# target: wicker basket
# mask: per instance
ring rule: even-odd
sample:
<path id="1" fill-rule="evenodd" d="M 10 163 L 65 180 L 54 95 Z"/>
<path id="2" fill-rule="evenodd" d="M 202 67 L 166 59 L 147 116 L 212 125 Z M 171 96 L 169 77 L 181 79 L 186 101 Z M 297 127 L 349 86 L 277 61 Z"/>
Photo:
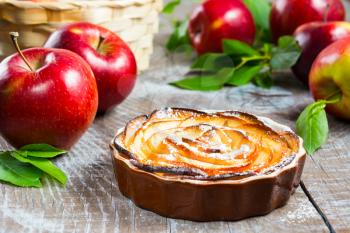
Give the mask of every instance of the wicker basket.
<path id="1" fill-rule="evenodd" d="M 23 48 L 42 46 L 50 34 L 57 28 L 67 23 L 78 21 L 86 21 L 101 25 L 115 32 L 128 43 L 135 55 L 138 65 L 139 71 L 146 70 L 149 66 L 149 62 L 153 47 L 153 36 L 158 31 L 159 19 L 159 13 L 162 8 L 162 0 L 120 0 L 98 1 L 75 1 L 71 0 L 49 1 L 41 1 L 37 2 L 12 0 L 0 0 L 0 57 L 6 56 L 14 52 L 8 34 L 9 31 L 17 31 L 21 34 L 20 43 Z"/>

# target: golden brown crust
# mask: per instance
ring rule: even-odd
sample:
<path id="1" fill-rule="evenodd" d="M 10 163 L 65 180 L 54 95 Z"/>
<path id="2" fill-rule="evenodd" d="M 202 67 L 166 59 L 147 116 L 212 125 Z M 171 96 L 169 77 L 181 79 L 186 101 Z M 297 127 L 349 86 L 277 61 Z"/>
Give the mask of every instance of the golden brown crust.
<path id="1" fill-rule="evenodd" d="M 124 155 L 116 150 L 112 144 L 115 173 L 120 192 L 124 195 L 132 200 L 137 206 L 149 210 L 166 217 L 198 221 L 237 220 L 253 216 L 264 215 L 279 207 L 285 205 L 291 195 L 295 190 L 299 184 L 305 160 L 306 154 L 300 154 L 292 163 L 280 169 L 277 173 L 260 176 L 249 176 L 249 174 L 244 174 L 233 176 L 228 180 L 197 180 L 193 179 L 193 174 L 184 172 L 184 176 L 166 174 L 164 177 L 163 173 L 147 172 L 147 169 L 136 167 L 131 164 L 129 159 L 125 159 Z"/>

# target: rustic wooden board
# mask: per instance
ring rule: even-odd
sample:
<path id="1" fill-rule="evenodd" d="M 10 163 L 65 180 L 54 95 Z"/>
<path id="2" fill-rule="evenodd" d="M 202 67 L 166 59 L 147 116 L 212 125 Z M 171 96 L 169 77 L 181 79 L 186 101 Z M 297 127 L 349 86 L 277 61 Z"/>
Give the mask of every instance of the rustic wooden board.
<path id="1" fill-rule="evenodd" d="M 148 113 L 154 109 L 166 106 L 174 106 L 216 109 L 230 109 L 251 110 L 255 113 L 272 117 L 284 123 L 291 125 L 299 109 L 292 110 L 297 102 L 294 96 L 306 92 L 290 77 L 283 76 L 274 89 L 270 90 L 259 89 L 253 86 L 248 86 L 240 88 L 228 88 L 219 92 L 203 93 L 179 90 L 164 84 L 170 80 L 177 78 L 186 71 L 187 64 L 181 65 L 175 56 L 164 59 L 160 45 L 155 57 L 155 67 L 140 77 L 137 87 L 130 98 L 112 113 L 95 121 L 94 125 L 71 152 L 68 156 L 60 158 L 56 161 L 70 176 L 69 183 L 65 189 L 50 180 L 45 180 L 45 186 L 42 190 L 34 189 L 21 189 L 6 185 L 1 185 L 0 224 L 5 232 L 29 231 L 36 232 L 45 231 L 68 232 L 112 232 L 193 232 L 193 230 L 213 232 L 240 232 L 251 231 L 258 232 L 272 230 L 278 231 L 285 229 L 290 232 L 318 232 L 326 229 L 318 214 L 308 201 L 299 188 L 286 207 L 279 209 L 267 216 L 231 223 L 224 222 L 202 223 L 196 223 L 180 220 L 166 219 L 150 212 L 139 209 L 121 195 L 115 181 L 109 153 L 108 143 L 118 127 L 122 127 L 128 119 L 143 113 Z M 320 173 L 311 167 L 311 171 L 305 174 Z M 291 118 L 285 117 L 292 114 Z M 284 86 L 290 86 L 289 90 Z"/>
<path id="2" fill-rule="evenodd" d="M 141 75 L 133 93 L 125 102 L 108 115 L 96 119 L 94 124 L 68 155 L 57 159 L 56 163 L 69 174 L 68 186 L 63 187 L 49 179 L 44 179 L 44 189 L 17 188 L 0 183 L 0 232 L 99 232 L 221 232 L 324 232 L 328 231 L 320 216 L 299 187 L 287 205 L 266 216 L 253 218 L 236 222 L 219 222 L 201 223 L 163 218 L 151 212 L 140 209 L 120 193 L 115 179 L 108 146 L 109 142 L 118 128 L 122 126 L 130 119 L 138 115 L 148 113 L 157 108 L 168 106 L 186 107 L 204 109 L 236 109 L 270 117 L 292 127 L 299 113 L 312 99 L 306 90 L 289 74 L 279 74 L 276 78 L 276 85 L 270 90 L 261 89 L 250 85 L 238 88 L 226 88 L 217 92 L 202 93 L 177 89 L 165 84 L 170 81 L 178 79 L 187 71 L 190 59 L 183 56 L 167 54 L 162 48 L 170 25 L 163 22 L 161 29 L 162 33 L 156 39 L 155 53 L 152 59 L 153 68 Z M 350 170 L 350 132 L 349 124 L 331 119 L 331 135 L 328 143 L 312 159 L 308 157 L 303 176 L 303 180 L 338 232 L 350 232 L 350 180 L 348 175 Z M 0 138 L 0 149 L 6 149 L 10 147 Z"/>

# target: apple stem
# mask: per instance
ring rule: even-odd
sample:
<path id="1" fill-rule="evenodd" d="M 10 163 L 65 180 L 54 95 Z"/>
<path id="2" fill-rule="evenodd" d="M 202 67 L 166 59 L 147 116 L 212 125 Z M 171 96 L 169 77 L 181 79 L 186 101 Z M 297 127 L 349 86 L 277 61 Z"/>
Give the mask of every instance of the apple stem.
<path id="1" fill-rule="evenodd" d="M 100 35 L 99 40 L 96 50 L 99 51 L 101 46 L 104 41 L 105 38 L 101 36 Z"/>
<path id="2" fill-rule="evenodd" d="M 18 41 L 19 33 L 17 32 L 10 32 L 9 34 L 13 43 L 14 46 L 22 59 L 33 73 L 35 70 L 33 69 L 28 61 L 22 52 L 19 46 Z"/>
<path id="3" fill-rule="evenodd" d="M 329 3 L 327 3 L 325 13 L 324 11 L 323 20 L 325 22 L 329 21 L 328 20 L 328 15 L 330 10 L 330 6 L 331 7 Z"/>

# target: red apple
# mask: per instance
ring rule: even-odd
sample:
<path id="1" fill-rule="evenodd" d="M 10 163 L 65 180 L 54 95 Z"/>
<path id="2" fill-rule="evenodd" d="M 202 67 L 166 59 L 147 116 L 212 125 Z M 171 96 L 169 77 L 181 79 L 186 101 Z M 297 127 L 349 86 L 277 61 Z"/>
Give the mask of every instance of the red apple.
<path id="1" fill-rule="evenodd" d="M 325 48 L 329 45 L 338 40 L 346 37 L 350 36 L 350 23 L 342 21 L 338 21 L 336 22 L 313 22 L 305 24 L 297 28 L 294 34 L 295 37 L 302 49 L 302 53 L 299 59 L 296 64 L 292 67 L 294 73 L 304 84 L 308 85 L 308 81 L 309 74 L 312 64 L 319 53 Z"/>
<path id="2" fill-rule="evenodd" d="M 311 68 L 309 82 L 310 89 L 316 101 L 317 100 L 323 99 L 330 100 L 337 96 L 340 97 L 340 101 L 334 104 L 327 105 L 326 111 L 340 118 L 350 120 L 350 38 L 348 37 L 337 41 L 325 48 L 317 57 Z"/>
<path id="3" fill-rule="evenodd" d="M 239 40 L 246 43 L 251 44 L 254 42 L 255 36 L 255 27 L 253 17 L 247 8 L 241 0 L 207 0 L 194 10 L 190 19 L 189 28 L 189 36 L 192 44 L 198 54 L 202 54 L 210 52 L 222 52 L 222 43 L 223 39 L 232 39 Z"/>
<path id="4" fill-rule="evenodd" d="M 272 6 L 270 17 L 270 25 L 274 41 L 277 41 L 280 36 L 287 35 L 292 35 L 297 27 L 301 25 L 309 22 L 320 21 L 343 21 L 345 18 L 345 12 L 344 7 L 341 0 L 274 0 Z"/>
<path id="5" fill-rule="evenodd" d="M 87 63 L 76 54 L 66 50 L 58 49 L 33 48 L 22 51 L 25 57 L 26 57 L 31 69 L 27 66 L 25 62 L 18 53 L 7 58 L 0 63 L 0 131 L 3 137 L 11 144 L 16 147 L 34 143 L 47 143 L 62 149 L 69 149 L 82 135 L 92 123 L 96 114 L 98 101 L 97 85 L 91 69 Z"/>
<path id="6" fill-rule="evenodd" d="M 52 34 L 46 43 L 45 47 L 66 49 L 74 52 L 81 56 L 91 67 L 94 73 L 97 82 L 99 98 L 99 104 L 98 111 L 102 113 L 119 104 L 130 94 L 135 84 L 137 73 L 137 67 L 134 55 L 125 42 L 114 33 L 100 26 L 89 23 L 82 22 L 67 25 Z"/>

